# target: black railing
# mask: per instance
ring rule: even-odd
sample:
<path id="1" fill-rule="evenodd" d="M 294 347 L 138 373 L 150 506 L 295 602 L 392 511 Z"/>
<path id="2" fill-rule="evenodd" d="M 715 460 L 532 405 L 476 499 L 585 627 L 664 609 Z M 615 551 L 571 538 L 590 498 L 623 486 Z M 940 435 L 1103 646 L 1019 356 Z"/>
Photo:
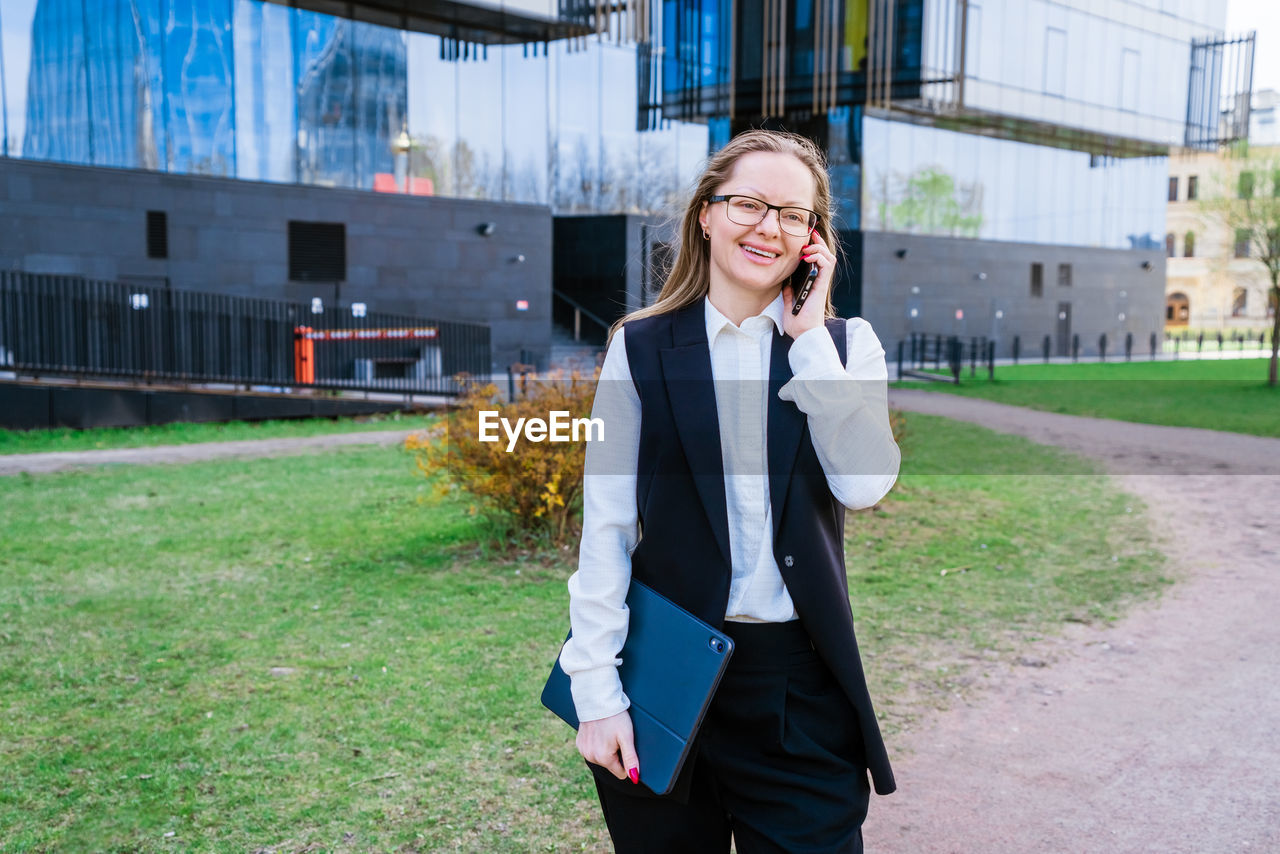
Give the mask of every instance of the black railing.
<path id="1" fill-rule="evenodd" d="M 456 374 L 487 375 L 491 366 L 489 326 L 330 307 L 316 311 L 306 304 L 75 278 L 0 271 L 0 369 L 28 374 L 278 387 L 342 389 L 454 395 L 459 389 Z"/>
<path id="2" fill-rule="evenodd" d="M 1170 350 L 1168 345 L 1172 344 L 1172 351 L 1176 356 L 1182 349 L 1191 350 L 1193 346 L 1196 353 L 1204 352 L 1206 341 L 1219 352 L 1223 352 L 1226 346 L 1241 351 L 1247 349 L 1265 349 L 1270 347 L 1271 329 L 1255 330 L 1231 330 L 1229 337 L 1220 330 L 1207 339 L 1205 331 L 1199 329 L 1194 336 L 1189 330 L 1184 329 L 1179 331 L 1166 330 L 1164 335 L 1165 349 Z"/>
<path id="3" fill-rule="evenodd" d="M 591 343 L 602 344 L 607 340 L 611 324 L 560 290 L 553 289 L 552 294 L 554 298 L 559 300 L 564 304 L 553 304 L 553 320 L 572 330 L 575 342 L 586 340 Z M 584 320 L 588 321 L 589 326 L 583 324 Z"/>
<path id="4" fill-rule="evenodd" d="M 935 373 L 927 373 L 930 363 L 936 372 L 946 367 L 950 375 L 950 381 L 958 383 L 965 361 L 969 363 L 971 376 L 975 376 L 978 364 L 983 364 L 991 373 L 994 357 L 995 343 L 982 336 L 949 336 L 920 333 L 911 333 L 909 339 L 898 341 L 898 376 L 932 380 L 947 379 Z"/>

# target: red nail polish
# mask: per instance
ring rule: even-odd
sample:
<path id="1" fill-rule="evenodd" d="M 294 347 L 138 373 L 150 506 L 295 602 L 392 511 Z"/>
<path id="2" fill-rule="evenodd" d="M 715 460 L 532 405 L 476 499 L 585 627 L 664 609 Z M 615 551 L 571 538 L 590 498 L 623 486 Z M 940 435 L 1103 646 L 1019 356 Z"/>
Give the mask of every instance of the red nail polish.
<path id="1" fill-rule="evenodd" d="M 638 780 L 639 776 L 638 772 L 638 768 L 634 767 L 628 770 L 628 774 L 630 779 L 633 784 L 638 784 Z"/>

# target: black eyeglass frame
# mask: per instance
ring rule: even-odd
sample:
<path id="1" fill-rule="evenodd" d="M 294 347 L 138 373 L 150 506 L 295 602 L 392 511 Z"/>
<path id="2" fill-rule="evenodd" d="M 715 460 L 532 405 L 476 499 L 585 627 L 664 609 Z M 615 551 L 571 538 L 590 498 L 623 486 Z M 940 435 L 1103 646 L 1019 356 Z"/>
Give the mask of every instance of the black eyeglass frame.
<path id="1" fill-rule="evenodd" d="M 740 198 L 749 199 L 763 205 L 765 209 L 758 220 L 754 223 L 736 223 L 740 225 L 759 225 L 767 216 L 770 209 L 778 211 L 779 229 L 793 236 L 803 236 L 789 231 L 783 226 L 781 217 L 783 210 L 789 210 L 804 211 L 811 216 L 812 220 L 804 232 L 804 236 L 808 235 L 817 225 L 821 218 L 815 211 L 801 207 L 792 205 L 782 206 L 770 204 L 759 198 L 743 194 L 732 194 L 728 195 L 716 195 L 708 198 L 708 204 L 723 202 L 727 203 L 734 198 Z M 725 214 L 728 216 L 728 209 Z"/>

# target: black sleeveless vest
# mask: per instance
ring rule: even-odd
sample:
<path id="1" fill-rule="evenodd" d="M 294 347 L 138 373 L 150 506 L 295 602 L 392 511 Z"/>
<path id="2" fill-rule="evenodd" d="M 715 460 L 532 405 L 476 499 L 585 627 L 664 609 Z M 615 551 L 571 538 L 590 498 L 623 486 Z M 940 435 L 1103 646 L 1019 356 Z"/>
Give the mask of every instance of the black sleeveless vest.
<path id="1" fill-rule="evenodd" d="M 731 578 L 731 558 L 722 454 L 703 301 L 698 301 L 684 310 L 627 322 L 624 340 L 632 378 L 642 404 L 636 502 L 642 535 L 631 557 L 632 575 L 715 627 L 723 625 Z M 843 550 L 844 508 L 831 493 L 810 438 L 806 416 L 792 403 L 778 399 L 778 391 L 792 376 L 788 359 L 791 337 L 773 335 L 767 402 L 767 460 L 775 558 L 798 614 L 817 650 L 841 685 L 858 717 L 868 765 L 876 793 L 888 794 L 896 788 L 863 673 L 849 600 Z M 843 363 L 847 358 L 844 320 L 826 321 Z"/>

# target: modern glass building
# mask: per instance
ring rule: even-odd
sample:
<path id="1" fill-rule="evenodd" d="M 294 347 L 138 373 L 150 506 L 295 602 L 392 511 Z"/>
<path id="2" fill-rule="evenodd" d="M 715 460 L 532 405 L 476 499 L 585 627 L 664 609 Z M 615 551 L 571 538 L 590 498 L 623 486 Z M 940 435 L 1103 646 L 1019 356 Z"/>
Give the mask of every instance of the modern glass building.
<path id="1" fill-rule="evenodd" d="M 0 10 L 0 77 L 4 156 L 25 160 L 548 207 L 555 216 L 673 213 L 706 153 L 748 127 L 782 127 L 809 135 L 828 152 L 847 259 L 836 296 L 842 311 L 871 318 L 888 348 L 913 332 L 989 336 L 1007 351 L 1012 336 L 1053 337 L 1060 355 L 1079 334 L 1087 353 L 1100 334 L 1145 338 L 1162 327 L 1165 193 L 1170 145 L 1211 148 L 1247 129 L 1252 41 L 1224 38 L 1225 7 L 1212 0 L 655 0 L 626 4 L 547 0 L 478 3 L 173 0 L 6 0 Z M 648 238 L 640 242 L 645 265 L 671 248 Z"/>
<path id="2" fill-rule="evenodd" d="M 852 256 L 836 300 L 845 312 L 867 315 L 888 341 L 917 333 L 988 336 L 1007 354 L 1014 334 L 1023 337 L 1023 353 L 1050 336 L 1055 354 L 1095 350 L 1103 333 L 1116 343 L 1133 334 L 1143 343 L 1161 327 L 1165 186 L 1170 145 L 1210 148 L 1241 135 L 1247 116 L 1252 40 L 1224 38 L 1225 6 L 1208 0 L 1125 0 L 1106 4 L 1074 0 L 829 0 L 711 3 L 665 2 L 642 75 L 653 79 L 642 105 L 650 114 L 708 121 L 713 145 L 750 126 L 779 126 L 802 131 L 826 146 L 840 200 L 840 225 Z"/>
<path id="3" fill-rule="evenodd" d="M 588 28 L 565 24 L 552 3 L 506 4 L 466 30 L 454 20 L 380 18 L 389 26 L 261 0 L 100 0 L 6 0 L 0 10 L 0 88 L 3 92 L 3 155 L 16 158 L 372 190 L 394 190 L 407 184 L 396 172 L 394 141 L 406 131 L 409 186 L 414 193 L 551 205 L 563 211 L 640 211 L 658 209 L 674 196 L 707 151 L 707 127 L 676 121 L 642 133 L 637 129 L 635 45 L 587 36 Z M 470 34 L 471 40 L 413 28 Z"/>

